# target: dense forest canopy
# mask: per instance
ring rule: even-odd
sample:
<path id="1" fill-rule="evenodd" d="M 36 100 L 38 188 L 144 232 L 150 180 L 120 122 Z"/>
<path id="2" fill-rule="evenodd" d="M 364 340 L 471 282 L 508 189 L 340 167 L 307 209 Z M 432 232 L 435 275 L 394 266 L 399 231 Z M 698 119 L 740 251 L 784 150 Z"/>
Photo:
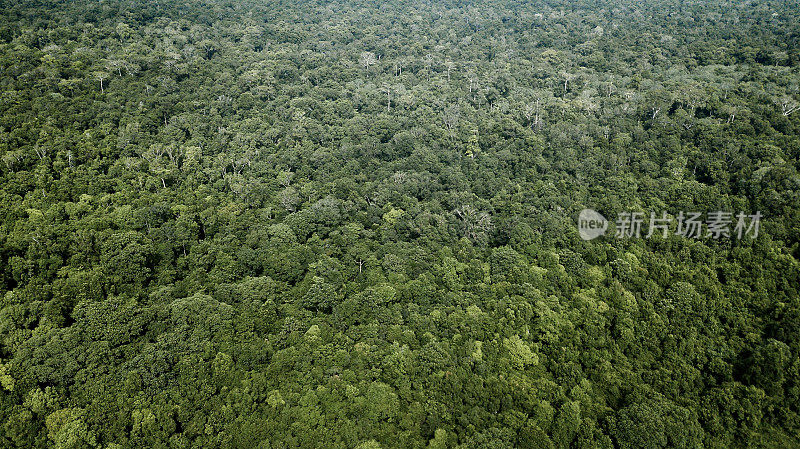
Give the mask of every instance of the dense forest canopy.
<path id="1" fill-rule="evenodd" d="M 0 0 L 0 448 L 7 448 L 711 448 L 800 448 L 800 4 L 796 1 L 601 0 L 261 1 L 20 1 Z M 738 211 L 763 214 L 757 238 L 666 237 L 581 239 L 576 219 L 588 207 L 613 220 L 620 212 Z"/>

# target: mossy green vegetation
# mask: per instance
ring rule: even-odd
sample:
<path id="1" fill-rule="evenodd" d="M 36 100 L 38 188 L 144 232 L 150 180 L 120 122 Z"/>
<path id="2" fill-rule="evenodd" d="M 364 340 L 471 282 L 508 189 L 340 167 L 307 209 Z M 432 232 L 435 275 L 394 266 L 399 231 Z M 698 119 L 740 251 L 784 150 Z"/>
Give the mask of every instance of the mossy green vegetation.
<path id="1" fill-rule="evenodd" d="M 0 32 L 0 448 L 800 448 L 800 175 L 800 7 L 796 2 L 744 1 L 369 1 L 26 1 L 2 1 Z M 588 207 L 610 218 L 621 211 L 726 211 L 764 214 L 758 238 L 665 237 L 581 240 L 575 218 Z"/>

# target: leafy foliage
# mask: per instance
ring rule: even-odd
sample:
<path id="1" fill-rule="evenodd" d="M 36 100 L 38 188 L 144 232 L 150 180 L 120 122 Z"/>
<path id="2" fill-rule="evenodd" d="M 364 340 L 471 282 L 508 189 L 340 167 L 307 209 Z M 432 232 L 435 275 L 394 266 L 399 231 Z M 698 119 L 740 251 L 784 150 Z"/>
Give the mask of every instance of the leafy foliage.
<path id="1" fill-rule="evenodd" d="M 0 35 L 0 447 L 114 448 L 453 447 L 535 448 L 798 447 L 800 430 L 800 123 L 799 119 L 800 9 L 792 1 L 580 1 L 290 2 L 134 2 L 3 2 Z M 663 238 L 581 241 L 574 219 L 587 206 L 609 216 L 624 210 L 762 211 L 764 218 L 758 239 Z"/>

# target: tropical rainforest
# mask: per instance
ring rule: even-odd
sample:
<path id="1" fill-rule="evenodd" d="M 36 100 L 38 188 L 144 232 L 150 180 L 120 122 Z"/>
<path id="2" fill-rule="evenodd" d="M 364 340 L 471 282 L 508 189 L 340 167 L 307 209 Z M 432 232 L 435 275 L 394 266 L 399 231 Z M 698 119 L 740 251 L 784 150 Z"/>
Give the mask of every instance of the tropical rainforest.
<path id="1" fill-rule="evenodd" d="M 189 0 L 0 0 L 0 448 L 642 448 L 799 448 L 800 439 L 800 4 L 795 0 Z M 580 237 L 577 216 L 587 207 L 612 220 L 621 212 L 741 211 L 763 215 L 757 237 L 662 234 L 618 239 L 611 231 L 591 241 Z"/>

